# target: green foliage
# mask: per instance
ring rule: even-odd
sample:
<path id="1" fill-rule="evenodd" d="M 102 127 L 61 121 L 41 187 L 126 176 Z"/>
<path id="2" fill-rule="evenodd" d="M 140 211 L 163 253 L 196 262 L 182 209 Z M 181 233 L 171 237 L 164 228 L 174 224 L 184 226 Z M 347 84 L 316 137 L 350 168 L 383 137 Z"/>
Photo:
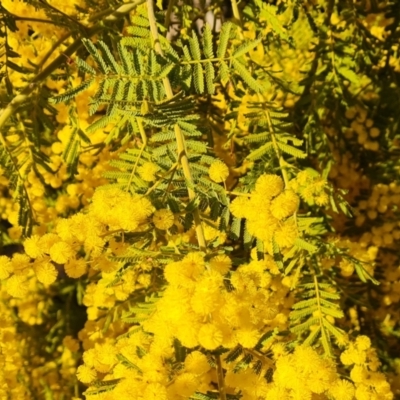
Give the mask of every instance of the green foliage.
<path id="1" fill-rule="evenodd" d="M 340 296 L 335 290 L 333 284 L 319 282 L 315 275 L 312 282 L 303 283 L 299 286 L 302 290 L 299 294 L 300 301 L 296 302 L 293 307 L 293 311 L 290 314 L 292 325 L 291 331 L 302 337 L 305 344 L 312 345 L 317 341 L 322 344 L 324 352 L 328 355 L 332 355 L 332 338 L 340 341 L 343 336 L 343 331 L 335 326 L 329 319 L 329 317 L 339 319 L 344 316 L 339 304 L 334 300 L 339 300 Z"/>
<path id="2" fill-rule="evenodd" d="M 22 227 L 24 227 L 23 233 L 28 236 L 31 232 L 33 221 L 33 216 L 29 198 L 25 185 L 25 177 L 21 175 L 16 162 L 14 158 L 5 147 L 0 147 L 0 164 L 3 169 L 3 174 L 9 179 L 12 195 L 18 206 L 18 224 Z"/>

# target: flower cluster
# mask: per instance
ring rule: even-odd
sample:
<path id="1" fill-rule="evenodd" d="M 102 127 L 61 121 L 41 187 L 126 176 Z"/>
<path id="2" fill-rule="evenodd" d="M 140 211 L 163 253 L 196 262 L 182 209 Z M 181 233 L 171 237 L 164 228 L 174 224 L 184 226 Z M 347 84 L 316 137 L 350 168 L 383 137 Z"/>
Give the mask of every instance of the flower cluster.
<path id="1" fill-rule="evenodd" d="M 352 366 L 350 374 L 351 379 L 354 383 L 355 387 L 355 396 L 357 400 L 365 400 L 373 398 L 386 400 L 385 399 L 391 400 L 393 397 L 390 386 L 385 375 L 378 371 L 378 369 L 381 364 L 376 354 L 376 350 L 371 347 L 371 341 L 367 336 L 361 335 L 356 338 L 355 342 L 349 344 L 348 348 L 342 353 L 340 358 L 342 363 L 347 366 Z"/>
<path id="2" fill-rule="evenodd" d="M 248 232 L 264 242 L 267 249 L 270 249 L 273 238 L 281 248 L 291 247 L 299 234 L 296 226 L 296 222 L 293 216 L 296 212 L 299 206 L 299 197 L 292 189 L 284 189 L 284 184 L 282 178 L 277 175 L 264 174 L 260 176 L 256 183 L 254 191 L 248 195 L 239 196 L 231 202 L 230 209 L 233 215 L 237 218 L 245 218 Z"/>

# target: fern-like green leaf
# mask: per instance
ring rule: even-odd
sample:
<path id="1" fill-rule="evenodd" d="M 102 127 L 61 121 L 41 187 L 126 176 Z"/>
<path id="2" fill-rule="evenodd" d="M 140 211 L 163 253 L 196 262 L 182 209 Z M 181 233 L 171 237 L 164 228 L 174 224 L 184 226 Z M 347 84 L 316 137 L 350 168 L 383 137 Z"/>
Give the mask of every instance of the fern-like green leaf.
<path id="1" fill-rule="evenodd" d="M 56 104 L 63 102 L 67 102 L 77 95 L 85 90 L 93 83 L 94 79 L 95 78 L 90 78 L 74 88 L 67 91 L 57 96 L 55 96 L 49 99 L 50 102 Z"/>
<path id="2" fill-rule="evenodd" d="M 303 151 L 292 146 L 281 142 L 277 141 L 277 145 L 281 151 L 282 150 L 285 154 L 286 153 L 297 158 L 299 158 L 303 159 L 307 157 L 307 154 L 303 152 Z"/>
<path id="3" fill-rule="evenodd" d="M 189 42 L 190 52 L 193 60 L 201 60 L 201 57 L 200 46 L 198 38 L 194 31 L 191 38 L 189 38 Z"/>
<path id="4" fill-rule="evenodd" d="M 222 26 L 219 38 L 219 42 L 217 52 L 217 57 L 223 59 L 225 56 L 230 37 L 230 33 L 233 26 L 234 25 L 230 22 L 225 22 Z"/>
<path id="5" fill-rule="evenodd" d="M 100 53 L 95 46 L 89 39 L 84 38 L 83 37 L 82 42 L 88 51 L 96 62 L 100 69 L 103 74 L 105 75 L 109 72 L 109 68 Z"/>
<path id="6" fill-rule="evenodd" d="M 232 56 L 232 57 L 237 58 L 238 58 L 247 53 L 255 47 L 261 42 L 261 38 L 259 38 L 254 40 L 248 41 L 240 45 L 234 52 Z"/>
<path id="7" fill-rule="evenodd" d="M 214 58 L 213 43 L 213 38 L 211 28 L 209 24 L 205 23 L 203 31 L 202 41 L 203 45 L 203 51 L 206 58 L 210 59 Z"/>
<path id="8" fill-rule="evenodd" d="M 194 83 L 196 91 L 200 94 L 204 93 L 204 75 L 202 67 L 200 63 L 196 64 L 195 63 L 193 67 Z"/>
<path id="9" fill-rule="evenodd" d="M 273 144 L 272 142 L 268 142 L 260 147 L 260 148 L 251 152 L 247 157 L 247 159 L 251 161 L 255 161 L 260 159 L 266 154 L 273 152 Z"/>
<path id="10" fill-rule="evenodd" d="M 251 89 L 257 93 L 259 93 L 263 91 L 264 90 L 263 85 L 259 84 L 261 83 L 255 79 L 248 70 L 246 66 L 236 59 L 235 60 L 234 58 L 232 63 L 236 72 L 242 79 Z"/>
<path id="11" fill-rule="evenodd" d="M 98 45 L 101 49 L 103 53 L 106 62 L 110 69 L 116 74 L 120 74 L 121 70 L 120 66 L 115 59 L 108 46 L 101 40 L 100 39 L 97 43 Z"/>

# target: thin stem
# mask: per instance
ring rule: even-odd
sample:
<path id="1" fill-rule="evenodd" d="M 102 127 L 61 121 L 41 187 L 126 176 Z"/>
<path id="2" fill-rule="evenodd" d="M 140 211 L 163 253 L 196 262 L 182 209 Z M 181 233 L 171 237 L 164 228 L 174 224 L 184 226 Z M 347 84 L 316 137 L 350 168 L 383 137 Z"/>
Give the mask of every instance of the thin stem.
<path id="1" fill-rule="evenodd" d="M 232 10 L 234 18 L 238 21 L 240 26 L 242 27 L 242 21 L 238 6 L 238 4 L 236 0 L 231 0 Z"/>
<path id="2" fill-rule="evenodd" d="M 38 70 L 40 70 L 58 46 L 59 46 L 70 37 L 72 33 L 70 32 L 68 32 L 57 40 L 52 46 L 49 50 L 44 56 L 40 62 L 37 67 Z"/>
<path id="3" fill-rule="evenodd" d="M 227 399 L 226 395 L 226 391 L 225 384 L 224 376 L 221 359 L 220 355 L 216 355 L 217 369 L 218 386 L 219 390 L 220 400 L 225 400 Z"/>
<path id="4" fill-rule="evenodd" d="M 15 15 L 13 15 L 13 19 L 14 19 L 17 21 L 35 22 L 40 23 L 51 24 L 59 26 L 63 26 L 63 24 L 57 23 L 53 21 L 36 18 L 28 17 L 22 17 Z"/>
<path id="5" fill-rule="evenodd" d="M 318 310 L 320 314 L 318 320 L 319 318 L 319 323 L 322 337 L 324 343 L 324 338 L 327 344 L 328 343 L 328 339 L 327 334 L 325 330 L 325 328 L 323 324 L 323 320 L 321 308 L 321 304 L 317 277 L 315 274 L 313 278 L 314 282 L 315 290 L 315 295 L 316 297 Z M 329 348 L 330 347 L 323 346 L 326 353 L 330 356 L 331 356 L 331 352 Z"/>
<path id="6" fill-rule="evenodd" d="M 249 197 L 252 195 L 249 193 L 240 192 L 232 191 L 226 191 L 227 194 L 230 194 L 236 196 L 242 196 Z"/>
<path id="7" fill-rule="evenodd" d="M 141 146 L 139 154 L 137 158 L 133 169 L 132 170 L 127 186 L 127 189 L 129 192 L 129 188 L 131 184 L 132 180 L 138 166 L 139 161 L 143 153 L 143 152 L 147 145 L 148 140 L 144 129 L 142 120 L 138 117 L 137 121 L 142 141 L 142 146 Z"/>
<path id="8" fill-rule="evenodd" d="M 168 5 L 167 11 L 165 17 L 165 26 L 167 29 L 168 30 L 171 23 L 171 16 L 173 9 L 173 5 L 174 7 L 175 0 L 169 0 Z"/>
<path id="9" fill-rule="evenodd" d="M 289 180 L 288 175 L 286 169 L 286 163 L 283 158 L 277 143 L 274 132 L 272 123 L 269 112 L 267 111 L 266 110 L 266 115 L 270 133 L 274 149 L 276 154 L 278 158 L 279 164 L 282 171 L 283 178 L 285 183 L 285 187 L 288 187 L 289 183 Z"/>
<path id="10" fill-rule="evenodd" d="M 182 166 L 183 172 L 186 179 L 190 186 L 194 186 L 194 182 L 192 176 L 189 164 L 185 142 L 184 137 L 180 128 L 176 123 L 174 128 L 176 143 L 177 143 L 178 157 Z M 154 10 L 153 0 L 147 0 L 147 8 L 151 34 L 153 39 L 156 52 L 163 56 L 163 52 L 158 37 L 158 33 Z M 198 209 L 196 208 L 193 213 L 196 233 L 200 250 L 206 251 L 206 244 L 205 237 Z M 167 77 L 163 79 L 164 88 L 168 99 L 170 99 L 174 96 L 169 79 Z M 190 187 L 188 187 L 189 200 L 193 200 L 196 196 L 194 190 Z"/>

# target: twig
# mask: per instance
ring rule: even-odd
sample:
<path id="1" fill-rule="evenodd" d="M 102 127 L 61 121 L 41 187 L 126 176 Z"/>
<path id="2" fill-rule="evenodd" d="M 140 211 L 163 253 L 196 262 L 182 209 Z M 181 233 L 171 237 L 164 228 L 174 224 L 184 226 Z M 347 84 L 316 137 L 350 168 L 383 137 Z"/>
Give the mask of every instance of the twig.
<path id="1" fill-rule="evenodd" d="M 216 355 L 217 369 L 218 386 L 219 390 L 220 400 L 226 400 L 226 392 L 225 383 L 222 365 L 221 359 L 220 355 Z"/>
<path id="2" fill-rule="evenodd" d="M 167 29 L 168 31 L 171 21 L 171 16 L 173 9 L 173 5 L 174 7 L 175 0 L 169 0 L 168 5 L 167 11 L 165 17 L 165 26 Z"/>
<path id="3" fill-rule="evenodd" d="M 238 6 L 238 4 L 236 0 L 231 0 L 232 10 L 234 18 L 238 21 L 240 26 L 242 27 L 242 21 Z"/>

